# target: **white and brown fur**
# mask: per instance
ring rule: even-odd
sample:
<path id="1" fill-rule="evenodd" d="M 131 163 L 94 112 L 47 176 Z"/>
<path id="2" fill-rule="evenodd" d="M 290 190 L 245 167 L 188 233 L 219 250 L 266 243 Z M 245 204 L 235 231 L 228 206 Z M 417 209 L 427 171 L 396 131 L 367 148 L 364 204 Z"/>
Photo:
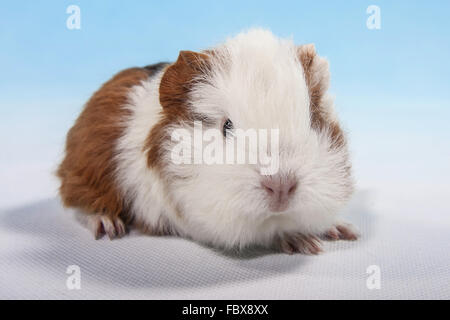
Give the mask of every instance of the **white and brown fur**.
<path id="1" fill-rule="evenodd" d="M 58 170 L 61 181 L 60 194 L 66 206 L 78 208 L 80 217 L 98 238 L 105 232 L 112 238 L 125 235 L 127 224 L 132 224 L 153 235 L 178 235 L 223 248 L 241 248 L 255 244 L 269 246 L 276 245 L 285 252 L 316 253 L 320 251 L 320 237 L 353 240 L 358 236 L 354 228 L 340 220 L 337 214 L 352 195 L 353 185 L 346 139 L 333 110 L 333 101 L 327 94 L 329 74 L 327 61 L 317 55 L 313 45 L 296 46 L 290 41 L 276 38 L 268 30 L 254 29 L 227 40 L 223 45 L 201 52 L 182 51 L 175 63 L 128 69 L 119 73 L 101 87 L 91 98 L 67 136 L 66 155 Z M 281 212 L 273 212 L 270 205 L 271 199 L 261 185 L 261 175 L 256 165 L 175 165 L 170 158 L 172 143 L 170 136 L 173 129 L 184 128 L 192 131 L 194 120 L 204 120 L 209 127 L 220 127 L 228 117 L 237 128 L 278 128 L 280 132 L 280 177 L 288 176 L 295 181 L 296 188 Z"/>

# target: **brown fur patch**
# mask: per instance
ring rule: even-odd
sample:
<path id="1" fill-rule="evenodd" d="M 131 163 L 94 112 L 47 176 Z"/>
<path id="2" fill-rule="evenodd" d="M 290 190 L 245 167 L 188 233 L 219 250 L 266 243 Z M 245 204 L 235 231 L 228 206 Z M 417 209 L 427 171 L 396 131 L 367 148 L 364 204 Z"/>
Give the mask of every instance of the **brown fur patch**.
<path id="1" fill-rule="evenodd" d="M 127 96 L 130 89 L 149 77 L 151 71 L 144 68 L 130 68 L 119 73 L 101 87 L 91 98 L 67 135 L 65 157 L 58 169 L 57 174 L 61 181 L 60 194 L 65 206 L 76 207 L 88 213 L 104 214 L 112 217 L 125 216 L 127 212 L 125 202 L 118 189 L 114 178 L 115 170 L 114 155 L 115 143 L 122 134 L 124 127 L 121 122 L 130 112 L 122 107 L 127 103 Z"/>
<path id="2" fill-rule="evenodd" d="M 146 141 L 144 148 L 147 152 L 148 166 L 155 168 L 161 168 L 163 165 L 161 161 L 164 152 L 162 148 L 163 143 L 170 138 L 170 133 L 166 130 L 170 125 L 186 121 L 190 122 L 194 121 L 196 116 L 188 110 L 187 103 L 189 92 L 192 87 L 194 79 L 203 72 L 206 72 L 209 67 L 209 56 L 205 54 L 188 51 L 181 51 L 176 62 L 167 68 L 161 80 L 159 91 L 160 98 L 160 102 L 163 108 L 160 121 L 153 127 Z"/>
<path id="3" fill-rule="evenodd" d="M 298 56 L 303 68 L 306 83 L 309 91 L 310 103 L 311 125 L 313 129 L 321 130 L 328 129 L 329 132 L 332 139 L 332 147 L 337 148 L 342 147 L 345 143 L 345 137 L 338 123 L 329 119 L 329 111 L 325 109 L 323 101 L 324 96 L 329 86 L 329 74 L 327 61 L 317 55 L 313 44 L 306 45 L 303 45 L 298 48 Z"/>

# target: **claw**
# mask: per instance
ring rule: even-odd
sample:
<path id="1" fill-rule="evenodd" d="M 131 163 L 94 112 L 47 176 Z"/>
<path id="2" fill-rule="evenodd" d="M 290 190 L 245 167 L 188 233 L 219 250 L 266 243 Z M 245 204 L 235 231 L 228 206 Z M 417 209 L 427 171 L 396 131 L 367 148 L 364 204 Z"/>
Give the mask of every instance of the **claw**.
<path id="1" fill-rule="evenodd" d="M 340 239 L 346 240 L 350 240 L 352 241 L 357 240 L 359 236 L 360 236 L 358 231 L 352 225 L 348 224 L 345 224 L 341 225 L 335 226 L 340 233 Z"/>
<path id="2" fill-rule="evenodd" d="M 317 237 L 308 235 L 308 236 L 303 235 L 299 233 L 291 234 L 286 235 L 280 239 L 280 247 L 283 252 L 290 254 L 298 253 L 315 255 L 321 252 L 322 250 L 320 245 L 321 243 Z"/>
<path id="3" fill-rule="evenodd" d="M 360 235 L 356 228 L 352 225 L 347 223 L 342 223 L 332 227 L 325 233 L 325 237 L 330 240 L 348 240 L 353 241 L 358 239 Z"/>
<path id="4" fill-rule="evenodd" d="M 105 233 L 111 240 L 115 238 L 120 238 L 126 234 L 126 227 L 122 220 L 118 217 L 114 218 L 104 215 L 90 215 L 86 217 L 87 221 L 87 226 L 93 233 L 96 240 L 100 239 Z"/>
<path id="5" fill-rule="evenodd" d="M 333 240 L 339 240 L 340 238 L 340 234 L 337 228 L 333 226 L 333 227 L 328 230 L 325 235 L 328 239 Z"/>

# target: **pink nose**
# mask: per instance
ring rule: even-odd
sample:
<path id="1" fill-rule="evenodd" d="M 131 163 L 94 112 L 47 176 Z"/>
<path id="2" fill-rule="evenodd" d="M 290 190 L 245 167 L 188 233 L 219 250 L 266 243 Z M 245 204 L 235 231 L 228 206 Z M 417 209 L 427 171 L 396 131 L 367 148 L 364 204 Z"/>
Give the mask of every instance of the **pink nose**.
<path id="1" fill-rule="evenodd" d="M 261 185 L 266 192 L 269 198 L 269 207 L 271 211 L 277 212 L 284 211 L 288 206 L 289 200 L 294 193 L 297 187 L 297 180 L 294 175 L 280 175 L 276 175 L 268 176 L 264 176 L 261 181 Z"/>

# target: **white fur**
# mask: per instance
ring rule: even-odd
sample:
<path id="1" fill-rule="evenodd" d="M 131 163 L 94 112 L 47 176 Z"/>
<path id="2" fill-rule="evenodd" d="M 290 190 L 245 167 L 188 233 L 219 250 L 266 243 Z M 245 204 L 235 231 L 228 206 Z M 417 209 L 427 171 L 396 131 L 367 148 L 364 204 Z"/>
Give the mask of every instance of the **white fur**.
<path id="1" fill-rule="evenodd" d="M 171 219 L 176 219 L 176 215 L 170 215 L 176 211 L 168 199 L 168 195 L 162 182 L 159 178 L 157 173 L 147 167 L 147 159 L 145 153 L 143 152 L 146 140 L 152 127 L 158 122 L 160 113 L 162 108 L 159 102 L 159 85 L 162 74 L 160 71 L 157 75 L 132 88 L 128 98 L 129 103 L 123 107 L 131 110 L 131 116 L 125 120 L 126 129 L 124 134 L 118 141 L 116 148 L 117 155 L 115 160 L 117 167 L 117 171 L 116 176 L 121 190 L 131 207 L 133 217 L 140 223 L 143 223 L 151 227 L 156 227 L 160 225 L 161 220 Z"/>
<path id="2" fill-rule="evenodd" d="M 155 172 L 147 167 L 147 159 L 142 147 L 151 129 L 158 121 L 161 108 L 158 95 L 158 89 L 162 73 L 134 88 L 130 94 L 128 107 L 133 114 L 126 122 L 127 130 L 117 143 L 117 176 L 121 189 L 132 206 L 133 214 L 138 220 L 155 227 L 163 217 L 180 233 L 197 240 L 224 247 L 241 247 L 256 243 L 266 245 L 271 244 L 275 236 L 288 232 L 299 232 L 305 234 L 321 234 L 338 222 L 336 214 L 348 200 L 351 192 L 352 182 L 345 169 L 349 165 L 346 147 L 336 150 L 330 149 L 331 142 L 328 131 L 318 132 L 311 128 L 308 91 L 301 64 L 298 60 L 296 48 L 292 41 L 276 39 L 269 31 L 256 29 L 238 35 L 216 49 L 216 54 L 212 59 L 212 72 L 202 76 L 204 81 L 196 83 L 190 97 L 190 105 L 194 110 L 215 120 L 219 129 L 224 118 L 230 118 L 236 128 L 269 129 L 277 127 L 280 131 L 280 173 L 295 173 L 299 182 L 299 187 L 287 210 L 281 213 L 270 212 L 265 192 L 260 187 L 260 174 L 257 165 L 175 165 L 170 161 L 170 151 L 163 161 L 167 164 L 164 174 L 185 176 L 187 179 L 174 179 L 169 185 Z M 335 121 L 332 100 L 328 96 L 326 104 L 330 115 Z M 192 131 L 192 124 L 186 123 L 183 127 Z M 169 141 L 164 147 L 168 150 L 173 146 Z"/>

